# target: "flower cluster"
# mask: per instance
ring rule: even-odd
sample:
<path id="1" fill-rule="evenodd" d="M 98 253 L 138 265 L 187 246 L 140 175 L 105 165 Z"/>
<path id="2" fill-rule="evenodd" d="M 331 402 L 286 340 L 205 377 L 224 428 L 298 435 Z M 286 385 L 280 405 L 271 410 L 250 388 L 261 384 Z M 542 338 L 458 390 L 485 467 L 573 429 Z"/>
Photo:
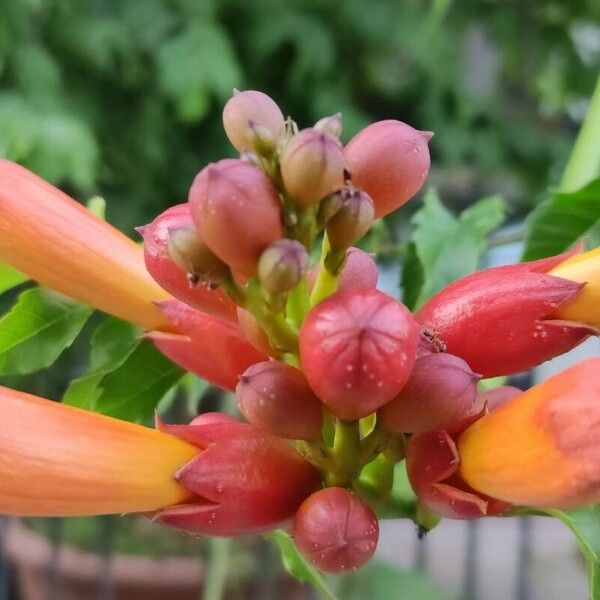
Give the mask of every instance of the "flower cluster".
<path id="1" fill-rule="evenodd" d="M 170 208 L 139 230 L 144 240 L 144 272 L 136 246 L 23 168 L 4 161 L 0 167 L 0 257 L 48 286 L 146 327 L 146 335 L 168 358 L 217 386 L 234 392 L 246 424 L 219 412 L 201 415 L 187 425 L 157 424 L 157 431 L 62 406 L 6 389 L 0 389 L 0 512 L 15 514 L 84 514 L 141 511 L 164 523 L 190 532 L 227 536 L 288 526 L 300 551 L 317 567 L 330 573 L 361 567 L 374 553 L 379 535 L 378 517 L 390 497 L 394 466 L 405 459 L 408 477 L 418 498 L 414 519 L 424 510 L 451 518 L 467 519 L 505 513 L 515 504 L 561 507 L 600 501 L 600 359 L 587 360 L 525 393 L 509 386 L 481 393 L 479 379 L 523 371 L 574 347 L 600 327 L 600 250 L 581 254 L 578 249 L 540 261 L 484 270 L 450 284 L 413 315 L 401 302 L 377 289 L 377 268 L 372 256 L 355 247 L 377 219 L 399 208 L 420 190 L 429 171 L 429 134 L 392 119 L 369 125 L 343 147 L 340 114 L 325 118 L 301 131 L 268 96 L 256 91 L 236 92 L 223 109 L 224 132 L 241 156 L 205 166 L 192 181 L 188 202 Z M 319 238 L 322 250 L 315 265 L 309 260 Z"/>

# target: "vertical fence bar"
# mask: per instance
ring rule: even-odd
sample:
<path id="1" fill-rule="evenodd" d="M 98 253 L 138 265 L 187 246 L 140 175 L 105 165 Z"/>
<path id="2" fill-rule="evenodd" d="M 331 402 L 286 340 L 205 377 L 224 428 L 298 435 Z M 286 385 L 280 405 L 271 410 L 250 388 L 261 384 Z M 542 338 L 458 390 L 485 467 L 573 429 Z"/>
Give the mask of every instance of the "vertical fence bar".
<path id="1" fill-rule="evenodd" d="M 0 600 L 9 600 L 9 568 L 8 559 L 6 555 L 5 549 L 6 529 L 7 531 L 8 520 L 6 517 L 0 516 Z"/>
<path id="2" fill-rule="evenodd" d="M 466 531 L 467 539 L 465 557 L 465 565 L 463 577 L 463 600 L 478 600 L 478 586 L 479 582 L 478 571 L 478 566 L 477 562 L 479 541 L 478 530 L 479 525 L 477 521 L 473 520 L 466 523 Z"/>
<path id="3" fill-rule="evenodd" d="M 112 558 L 114 548 L 115 520 L 114 516 L 107 515 L 98 518 L 97 521 L 99 530 L 98 549 L 102 560 L 100 570 L 98 584 L 98 600 L 113 600 L 115 595 Z"/>
<path id="4" fill-rule="evenodd" d="M 47 577 L 47 600 L 60 600 L 60 587 L 61 581 L 59 560 L 60 558 L 60 547 L 62 543 L 63 533 L 63 520 L 58 518 L 49 519 L 50 526 L 49 530 L 50 544 L 50 554 L 48 562 Z"/>

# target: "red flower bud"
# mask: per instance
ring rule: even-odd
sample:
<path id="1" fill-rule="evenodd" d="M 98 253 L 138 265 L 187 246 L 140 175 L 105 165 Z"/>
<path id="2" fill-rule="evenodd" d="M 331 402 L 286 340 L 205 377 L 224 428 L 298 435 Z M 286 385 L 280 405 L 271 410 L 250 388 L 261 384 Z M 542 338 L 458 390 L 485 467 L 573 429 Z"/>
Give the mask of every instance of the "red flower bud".
<path id="1" fill-rule="evenodd" d="M 357 248 L 349 248 L 346 254 L 346 259 L 343 267 L 338 277 L 337 290 L 338 293 L 363 289 L 372 289 L 377 286 L 378 276 L 378 272 L 377 265 L 372 255 Z M 308 277 L 309 287 L 312 289 L 321 268 L 321 263 L 317 263 L 309 270 Z"/>
<path id="2" fill-rule="evenodd" d="M 470 415 L 480 413 L 483 404 L 477 395 L 477 383 L 481 376 L 472 372 L 466 362 L 455 356 L 445 353 L 432 353 L 417 360 L 407 382 L 397 396 L 380 409 L 377 420 L 389 431 L 400 433 L 420 433 L 448 427 L 457 421 L 463 420 Z"/>
<path id="3" fill-rule="evenodd" d="M 320 478 L 315 469 L 308 463 L 285 441 L 260 431 L 250 425 L 234 422 L 216 422 L 204 425 L 165 425 L 158 422 L 158 428 L 200 448 L 201 452 L 176 472 L 175 479 L 197 496 L 184 504 L 167 508 L 155 514 L 154 519 L 171 526 L 190 532 L 218 536 L 230 536 L 251 532 L 260 532 L 275 528 L 282 522 L 292 517 L 305 498 L 319 486 Z"/>
<path id="4" fill-rule="evenodd" d="M 326 230 L 330 244 L 333 249 L 345 249 L 360 240 L 371 228 L 374 218 L 374 207 L 373 202 L 367 194 L 354 187 L 347 186 L 337 192 L 342 200 L 339 210 L 326 222 Z"/>
<path id="5" fill-rule="evenodd" d="M 445 430 L 439 430 L 424 433 L 413 436 L 407 445 L 406 464 L 408 476 L 412 487 L 421 502 L 430 509 L 447 518 L 460 519 L 470 519 L 500 514 L 508 509 L 510 505 L 474 491 L 457 477 L 460 461 L 455 442 Z"/>
<path id="6" fill-rule="evenodd" d="M 285 187 L 292 197 L 302 206 L 308 206 L 316 203 L 343 185 L 345 164 L 342 146 L 338 139 L 333 137 L 327 133 L 314 128 L 309 128 L 301 131 L 288 142 L 281 159 L 281 173 Z"/>
<path id="7" fill-rule="evenodd" d="M 344 152 L 353 183 L 364 190 L 372 198 L 375 205 L 375 218 L 381 217 L 395 210 L 404 204 L 420 190 L 428 173 L 430 164 L 429 150 L 427 144 L 433 134 L 419 131 L 402 122 L 393 120 L 384 120 L 370 125 L 358 133 L 346 146 Z"/>
<path id="8" fill-rule="evenodd" d="M 249 422 L 259 428 L 282 438 L 307 440 L 308 441 L 316 439 L 320 433 L 322 424 L 322 405 L 310 388 L 302 372 L 281 362 L 265 361 L 251 366 L 240 378 L 236 391 L 239 409 Z"/>
<path id="9" fill-rule="evenodd" d="M 239 151 L 250 151 L 254 149 L 255 133 L 257 127 L 271 138 L 275 143 L 284 132 L 285 119 L 278 105 L 267 95 L 259 91 L 247 90 L 249 91 L 236 91 L 226 104 L 223 111 L 223 122 L 226 134 L 233 146 Z"/>
<path id="10" fill-rule="evenodd" d="M 147 335 L 162 352 L 175 363 L 220 387 L 233 390 L 237 383 L 239 376 L 251 365 L 265 360 L 266 356 L 249 343 L 232 323 L 194 310 L 182 303 L 174 300 L 164 302 L 159 305 L 163 312 L 176 326 L 183 335 L 167 334 L 152 332 Z"/>
<path id="11" fill-rule="evenodd" d="M 254 347 L 265 355 L 277 358 L 281 355 L 272 348 L 267 334 L 253 315 L 247 310 L 238 307 L 238 314 L 239 330 L 243 335 Z"/>
<path id="12" fill-rule="evenodd" d="M 202 238 L 212 251 L 235 270 L 249 276 L 255 275 L 259 257 L 268 245 L 282 237 L 281 207 L 277 191 L 265 174 L 255 166 L 237 159 L 225 159 L 205 167 L 195 178 L 189 193 L 189 203 L 192 216 Z"/>
<path id="13" fill-rule="evenodd" d="M 317 491 L 302 503 L 294 519 L 294 536 L 297 547 L 311 563 L 321 570 L 333 573 L 355 570 L 368 562 L 375 552 L 379 535 L 379 527 L 376 515 L 370 507 L 356 494 L 344 488 L 332 487 Z"/>
<path id="14" fill-rule="evenodd" d="M 349 420 L 361 418 L 371 413 L 393 398 L 400 390 L 407 380 L 415 360 L 418 335 L 416 323 L 406 307 L 391 297 L 376 290 L 359 290 L 334 295 L 314 307 L 305 320 L 300 333 L 300 351 L 302 366 L 311 387 L 322 401 L 340 418 Z"/>
<path id="15" fill-rule="evenodd" d="M 569 350 L 595 332 L 594 328 L 579 323 L 551 320 L 550 316 L 562 305 L 578 293 L 583 284 L 548 275 L 537 270 L 550 268 L 554 259 L 487 269 L 462 278 L 448 286 L 429 300 L 416 315 L 418 321 L 433 330 L 446 345 L 448 352 L 461 357 L 476 371 L 487 377 L 510 374 L 528 369 Z"/>
<path id="16" fill-rule="evenodd" d="M 265 289 L 272 294 L 283 294 L 292 290 L 305 276 L 308 269 L 309 256 L 304 246 L 299 241 L 288 239 L 282 239 L 272 244 L 262 253 L 258 265 L 258 272 L 259 278 Z"/>
<path id="17" fill-rule="evenodd" d="M 147 270 L 157 283 L 168 292 L 180 300 L 204 312 L 222 317 L 232 321 L 236 321 L 236 306 L 222 289 L 211 289 L 203 285 L 191 285 L 186 273 L 175 263 L 168 250 L 169 232 L 174 229 L 193 227 L 193 222 L 187 204 L 179 204 L 170 208 L 161 214 L 150 224 L 138 229 L 144 240 L 144 258 Z"/>

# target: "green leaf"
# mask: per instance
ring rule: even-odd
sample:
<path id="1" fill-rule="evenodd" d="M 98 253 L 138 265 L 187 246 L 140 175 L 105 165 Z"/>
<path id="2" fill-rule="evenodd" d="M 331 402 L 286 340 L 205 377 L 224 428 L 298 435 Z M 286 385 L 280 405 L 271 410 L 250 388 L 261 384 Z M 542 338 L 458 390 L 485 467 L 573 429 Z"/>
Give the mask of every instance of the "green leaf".
<path id="1" fill-rule="evenodd" d="M 128 421 L 143 422 L 150 418 L 162 398 L 184 375 L 184 371 L 172 363 L 157 350 L 151 342 L 139 338 L 138 332 L 130 323 L 110 318 L 93 334 L 90 358 L 90 368 L 87 374 L 71 383 L 64 396 L 63 402 L 72 406 L 76 406 Z"/>
<path id="2" fill-rule="evenodd" d="M 28 279 L 25 275 L 17 271 L 11 267 L 5 264 L 0 263 L 0 294 L 7 290 L 12 288 L 24 282 Z"/>
<path id="3" fill-rule="evenodd" d="M 445 208 L 435 190 L 431 189 L 426 194 L 423 207 L 415 214 L 412 220 L 416 227 L 412 238 L 416 256 L 421 262 L 423 283 L 413 307 L 418 308 L 430 297 L 451 282 L 476 270 L 480 257 L 487 245 L 487 235 L 502 223 L 505 213 L 504 204 L 500 197 L 496 196 L 485 198 L 466 209 L 458 218 Z M 418 271 L 414 265 L 409 265 L 409 275 Z M 415 293 L 412 289 L 408 299 L 413 300 Z M 416 285 L 411 280 L 405 289 L 410 285 Z"/>
<path id="4" fill-rule="evenodd" d="M 25 374 L 34 372 L 52 365 L 62 352 L 71 345 L 85 324 L 92 312 L 90 307 L 68 301 L 64 298 L 42 288 L 33 288 L 22 293 L 13 307 L 0 321 L 0 374 Z"/>
<path id="5" fill-rule="evenodd" d="M 600 222 L 600 178 L 597 178 L 582 188 L 572 193 L 556 193 L 539 205 L 531 214 L 528 221 L 529 226 L 526 238 L 523 260 L 532 260 L 549 256 L 563 252 L 596 224 Z"/>
<path id="6" fill-rule="evenodd" d="M 274 542 L 280 551 L 283 565 L 287 572 L 299 581 L 308 583 L 314 587 L 321 595 L 326 600 L 337 600 L 336 596 L 333 594 L 321 573 L 311 565 L 304 558 L 299 552 L 290 536 L 282 530 L 276 530 L 266 535 L 266 538 Z"/>
<path id="7" fill-rule="evenodd" d="M 374 600 L 440 600 L 445 597 L 437 586 L 422 573 L 402 570 L 387 562 L 375 560 L 356 572 L 345 576 L 339 580 L 339 589 L 338 594 L 345 600 L 364 600 L 370 598 Z"/>
<path id="8" fill-rule="evenodd" d="M 554 509 L 542 509 L 538 511 L 547 514 L 560 520 L 571 529 L 575 536 L 580 549 L 586 561 L 588 574 L 590 596 L 590 600 L 600 600 L 600 505 L 568 511 L 562 511 Z"/>
<path id="9" fill-rule="evenodd" d="M 402 298 L 403 303 L 411 310 L 414 309 L 418 301 L 424 282 L 424 276 L 423 267 L 416 253 L 416 247 L 414 243 L 410 242 L 407 247 L 402 266 L 401 280 Z"/>

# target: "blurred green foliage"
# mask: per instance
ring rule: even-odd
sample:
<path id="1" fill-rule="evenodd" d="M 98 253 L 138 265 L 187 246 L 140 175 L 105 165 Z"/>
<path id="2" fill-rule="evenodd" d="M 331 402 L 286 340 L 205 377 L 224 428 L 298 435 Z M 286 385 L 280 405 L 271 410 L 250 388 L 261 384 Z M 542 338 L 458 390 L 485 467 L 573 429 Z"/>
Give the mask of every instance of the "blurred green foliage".
<path id="1" fill-rule="evenodd" d="M 463 203 L 497 190 L 521 206 L 530 205 L 547 183 L 548 170 L 558 174 L 584 110 L 600 60 L 598 24 L 600 4 L 594 0 L 575 2 L 541 0 L 534 2 L 423 0 L 254 0 L 0 0 L 0 154 L 20 162 L 82 199 L 98 192 L 109 200 L 111 220 L 129 231 L 166 206 L 183 200 L 194 174 L 206 162 L 232 153 L 221 129 L 220 112 L 233 87 L 263 89 L 304 126 L 325 114 L 343 111 L 346 138 L 373 119 L 395 117 L 437 133 L 432 145 L 435 168 L 431 178 L 447 198 Z"/>

